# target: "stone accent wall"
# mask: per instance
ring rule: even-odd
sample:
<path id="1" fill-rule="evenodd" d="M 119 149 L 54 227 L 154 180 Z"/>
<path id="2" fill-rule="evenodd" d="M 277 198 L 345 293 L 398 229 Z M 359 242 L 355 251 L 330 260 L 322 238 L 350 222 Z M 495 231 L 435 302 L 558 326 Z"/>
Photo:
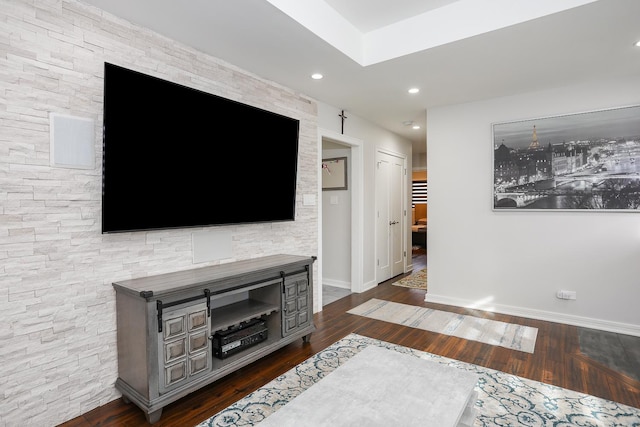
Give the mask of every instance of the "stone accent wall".
<path id="1" fill-rule="evenodd" d="M 120 397 L 113 385 L 117 377 L 117 359 L 114 281 L 278 253 L 317 255 L 318 206 L 302 206 L 303 193 L 317 195 L 317 107 L 313 100 L 226 63 L 74 0 L 0 0 L 0 315 L 0 427 L 23 425 L 53 426 Z M 191 233 L 203 228 L 101 235 L 101 137 L 103 106 L 103 68 L 106 61 L 295 118 L 301 120 L 296 218 L 294 222 L 232 226 L 233 258 L 199 265 L 192 265 Z M 49 118 L 51 111 L 95 120 L 96 168 L 89 170 L 50 167 Z M 245 171 L 259 186 L 261 174 L 266 171 Z M 231 131 L 236 140 L 242 137 L 242 130 Z M 233 167 L 242 167 L 242 158 Z"/>

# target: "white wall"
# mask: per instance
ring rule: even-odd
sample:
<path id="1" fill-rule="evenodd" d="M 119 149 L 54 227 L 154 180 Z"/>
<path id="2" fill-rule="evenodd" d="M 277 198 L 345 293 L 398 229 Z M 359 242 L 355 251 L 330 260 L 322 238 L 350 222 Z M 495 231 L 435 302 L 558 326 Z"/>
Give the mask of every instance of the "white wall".
<path id="1" fill-rule="evenodd" d="M 318 157 L 316 105 L 312 100 L 185 46 L 71 0 L 36 2 L 29 0 L 0 0 L 2 36 L 0 62 L 0 262 L 0 361 L 0 426 L 56 425 L 120 397 L 113 385 L 117 377 L 117 360 L 114 281 L 278 253 L 318 255 L 318 205 L 303 205 L 303 194 L 318 198 Z M 103 68 L 106 61 L 299 119 L 300 127 L 298 187 L 295 222 L 102 235 L 100 220 L 101 198 L 101 148 Z M 95 120 L 95 168 L 89 170 L 54 168 L 49 163 L 49 112 L 63 113 Z M 225 230 L 231 233 L 231 252 L 223 259 L 194 265 L 191 236 L 194 231 Z M 231 144 L 242 137 L 242 130 L 229 130 Z M 245 171 L 259 184 L 262 171 Z M 242 159 L 236 159 L 232 167 L 242 167 Z M 261 209 L 249 204 L 246 209 Z"/>
<path id="2" fill-rule="evenodd" d="M 417 171 L 426 170 L 427 166 L 426 153 L 413 153 L 412 158 L 412 165 L 413 165 L 412 169 L 413 171 Z"/>
<path id="3" fill-rule="evenodd" d="M 472 305 L 484 309 L 632 334 L 640 336 L 640 213 L 578 212 L 492 212 L 492 164 L 493 148 L 491 123 L 588 111 L 636 104 L 640 103 L 640 76 L 632 78 L 567 87 L 468 104 L 436 108 L 428 112 L 429 228 L 428 238 L 429 259 L 427 300 L 462 306 Z M 577 291 L 576 301 L 556 299 L 556 291 L 561 289 Z"/>
<path id="4" fill-rule="evenodd" d="M 410 215 L 411 211 L 410 202 L 412 158 L 411 142 L 345 110 L 346 118 L 344 126 L 344 135 L 362 140 L 363 146 L 364 217 L 362 218 L 364 231 L 363 240 L 363 286 L 355 286 L 364 290 L 376 286 L 375 215 L 375 154 L 378 149 L 383 149 L 407 157 L 407 203 L 408 223 L 406 237 L 407 265 L 411 263 Z M 318 127 L 339 133 L 341 132 L 341 120 L 338 116 L 342 110 L 318 101 Z M 323 223 L 323 237 L 325 228 L 332 225 Z M 327 268 L 323 263 L 323 270 Z"/>

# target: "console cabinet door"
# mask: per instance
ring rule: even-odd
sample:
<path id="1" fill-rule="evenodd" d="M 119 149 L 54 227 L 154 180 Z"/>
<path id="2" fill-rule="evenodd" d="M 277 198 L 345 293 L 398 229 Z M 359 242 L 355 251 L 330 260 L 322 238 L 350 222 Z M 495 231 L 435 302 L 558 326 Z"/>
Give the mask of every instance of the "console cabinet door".
<path id="1" fill-rule="evenodd" d="M 211 353 L 208 336 L 210 327 L 206 303 L 201 303 L 163 313 L 162 320 L 163 325 L 162 332 L 158 332 L 158 351 L 160 372 L 159 385 L 159 392 L 162 393 L 187 383 L 192 379 L 211 370 Z"/>
<path id="2" fill-rule="evenodd" d="M 309 326 L 312 318 L 312 296 L 307 273 L 302 273 L 284 278 L 284 288 L 282 316 L 282 333 L 284 337 L 292 333 L 301 328 Z"/>

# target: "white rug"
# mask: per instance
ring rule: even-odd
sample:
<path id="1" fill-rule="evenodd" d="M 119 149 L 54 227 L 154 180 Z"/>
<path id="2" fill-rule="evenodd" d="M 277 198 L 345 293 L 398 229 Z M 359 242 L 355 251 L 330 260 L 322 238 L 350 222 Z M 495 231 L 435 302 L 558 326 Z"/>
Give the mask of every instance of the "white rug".
<path id="1" fill-rule="evenodd" d="M 378 346 L 477 374 L 479 378 L 475 388 L 478 394 L 475 406 L 477 415 L 471 424 L 475 427 L 516 427 L 520 426 L 537 427 L 623 427 L 640 426 L 640 409 L 558 387 L 421 351 L 366 337 L 352 333 L 323 350 L 217 414 L 199 424 L 198 427 L 212 427 L 231 426 L 238 427 L 259 425 L 260 422 L 332 372 L 368 346 Z M 298 427 L 311 427 L 301 418 Z M 425 419 L 425 426 L 429 425 Z"/>
<path id="2" fill-rule="evenodd" d="M 453 336 L 530 353 L 534 352 L 537 335 L 537 328 L 486 319 L 477 317 L 387 301 L 374 298 L 348 311 L 348 313 L 376 319 L 429 331 Z"/>
<path id="3" fill-rule="evenodd" d="M 367 346 L 339 367 L 262 421 L 259 427 L 300 427 L 302 419 L 306 425 L 317 427 L 387 426 L 422 427 L 429 425 L 440 427 L 459 427 L 460 422 L 469 427 L 475 417 L 477 396 L 475 387 L 479 379 L 479 375 L 378 346 Z"/>

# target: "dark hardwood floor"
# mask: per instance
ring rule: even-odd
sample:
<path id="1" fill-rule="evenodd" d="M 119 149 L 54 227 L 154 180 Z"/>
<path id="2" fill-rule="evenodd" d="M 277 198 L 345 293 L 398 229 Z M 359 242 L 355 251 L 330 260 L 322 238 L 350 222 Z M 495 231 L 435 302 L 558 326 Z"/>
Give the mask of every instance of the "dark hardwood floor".
<path id="1" fill-rule="evenodd" d="M 295 342 L 214 383 L 207 386 L 164 408 L 161 420 L 153 426 L 194 426 L 201 422 L 323 349 L 352 332 L 362 335 L 452 358 L 570 389 L 640 408 L 640 382 L 592 359 L 580 352 L 578 327 L 568 325 L 428 303 L 424 302 L 424 291 L 390 285 L 399 276 L 361 294 L 352 294 L 325 306 L 314 317 L 316 328 L 309 343 Z M 388 323 L 345 313 L 350 309 L 370 299 L 375 298 L 500 320 L 539 328 L 535 351 L 531 354 Z M 148 426 L 142 410 L 119 399 L 61 425 L 65 427 L 94 426 Z M 426 266 L 426 258 L 419 252 L 414 254 L 414 267 L 416 271 Z"/>

